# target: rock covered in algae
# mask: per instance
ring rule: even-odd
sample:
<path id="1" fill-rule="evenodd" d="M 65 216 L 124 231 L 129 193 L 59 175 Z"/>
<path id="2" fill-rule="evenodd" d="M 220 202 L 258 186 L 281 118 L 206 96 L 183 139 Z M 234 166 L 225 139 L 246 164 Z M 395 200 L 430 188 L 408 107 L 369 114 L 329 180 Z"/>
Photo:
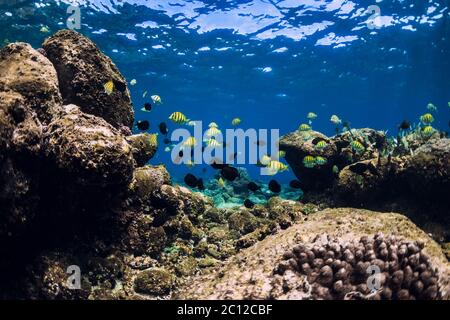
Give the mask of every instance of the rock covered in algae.
<path id="1" fill-rule="evenodd" d="M 43 47 L 49 60 L 53 63 L 57 72 L 62 96 L 65 104 L 77 104 L 83 112 L 101 117 L 117 128 L 124 126 L 132 128 L 134 113 L 129 92 L 126 81 L 110 58 L 103 54 L 91 40 L 72 30 L 62 30 L 45 40 Z M 114 81 L 114 91 L 108 95 L 103 88 L 108 81 Z"/>
<path id="2" fill-rule="evenodd" d="M 414 264 L 413 275 L 424 272 L 431 285 L 427 298 L 444 298 L 448 297 L 449 275 L 450 269 L 447 261 L 438 245 L 404 216 L 393 213 L 382 213 L 365 210 L 346 208 L 328 209 L 308 216 L 308 220 L 268 237 L 249 248 L 242 250 L 235 256 L 226 261 L 224 265 L 205 272 L 191 279 L 189 283 L 179 288 L 173 298 L 186 299 L 291 299 L 336 298 L 331 290 L 313 291 L 306 272 L 300 271 L 298 261 L 291 261 L 293 249 L 302 243 L 308 251 L 306 257 L 308 259 L 313 258 L 314 266 L 310 269 L 319 268 L 313 275 L 324 285 L 336 285 L 336 289 L 340 290 L 339 278 L 346 269 L 339 273 L 325 263 L 340 262 L 347 267 L 347 260 L 352 261 L 361 253 L 342 250 L 341 243 L 352 243 L 364 237 L 368 239 L 381 232 L 387 237 L 394 236 L 398 252 L 406 243 L 406 249 L 412 242 L 411 254 L 406 254 L 409 267 Z M 320 246 L 314 247 L 315 240 L 323 234 L 329 235 L 330 239 L 339 238 L 339 252 L 344 255 L 344 259 L 337 259 L 327 251 L 323 252 Z M 363 249 L 368 261 L 380 254 L 384 256 L 384 244 L 378 247 Z M 394 282 L 398 274 L 394 274 L 398 265 L 393 263 L 387 279 Z M 331 259 L 316 258 L 313 250 L 309 250 L 310 246 L 322 254 L 329 254 Z M 407 297 L 405 292 L 397 291 L 395 298 Z M 396 255 L 405 256 L 402 251 Z M 437 278 L 435 273 L 434 268 L 437 268 Z M 402 265 L 402 270 L 408 266 Z"/>
<path id="3" fill-rule="evenodd" d="M 155 154 L 157 150 L 158 145 L 153 143 L 151 138 L 152 134 L 144 133 L 140 134 L 132 135 L 126 138 L 128 142 L 131 146 L 133 155 L 138 167 L 144 166 Z"/>
<path id="4" fill-rule="evenodd" d="M 174 285 L 174 276 L 164 269 L 160 268 L 151 268 L 153 269 L 145 270 L 138 274 L 134 282 L 134 287 L 136 292 L 138 293 L 150 295 L 164 295 L 170 293 L 170 292 Z"/>
<path id="5" fill-rule="evenodd" d="M 384 133 L 372 129 L 364 128 L 359 130 L 354 129 L 350 132 L 345 132 L 330 138 L 318 132 L 312 130 L 306 131 L 297 130 L 284 136 L 280 139 L 280 150 L 284 150 L 286 154 L 285 158 L 288 163 L 297 177 L 302 182 L 304 191 L 316 191 L 325 189 L 331 187 L 335 181 L 336 175 L 333 171 L 333 165 L 342 168 L 354 162 L 373 158 L 385 143 L 385 137 Z M 320 164 L 316 164 L 312 167 L 306 167 L 302 160 L 307 156 L 326 158 L 326 163 Z M 358 141 L 364 146 L 364 150 L 356 152 L 351 148 L 351 141 Z M 325 146 L 320 148 L 316 147 L 319 141 L 325 141 Z"/>
<path id="6" fill-rule="evenodd" d="M 63 172 L 67 173 L 81 185 L 119 185 L 128 183 L 131 179 L 135 164 L 131 148 L 123 136 L 113 127 L 101 118 L 81 112 L 76 105 L 66 105 L 62 116 L 54 120 L 49 124 L 45 140 L 45 148 L 46 156 Z"/>
<path id="7" fill-rule="evenodd" d="M 29 44 L 23 43 L 13 43 L 8 45 L 0 50 L 0 92 L 12 91 L 23 96 L 22 104 L 23 108 L 28 108 L 35 111 L 40 121 L 45 124 L 49 122 L 58 112 L 62 103 L 61 95 L 60 95 L 57 75 L 54 67 L 48 59 L 37 51 L 32 48 Z"/>

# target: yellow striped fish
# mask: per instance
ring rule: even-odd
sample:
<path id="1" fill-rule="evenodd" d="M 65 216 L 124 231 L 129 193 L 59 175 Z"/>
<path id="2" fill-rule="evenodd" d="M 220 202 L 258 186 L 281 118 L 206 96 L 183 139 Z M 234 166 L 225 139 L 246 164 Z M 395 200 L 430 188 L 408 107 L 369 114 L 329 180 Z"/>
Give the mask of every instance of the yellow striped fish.
<path id="1" fill-rule="evenodd" d="M 268 155 L 263 155 L 260 160 L 260 163 L 265 166 L 269 165 L 272 160 Z"/>
<path id="2" fill-rule="evenodd" d="M 302 124 L 299 126 L 299 130 L 302 131 L 307 131 L 311 130 L 311 129 L 310 125 L 306 124 Z"/>
<path id="3" fill-rule="evenodd" d="M 211 122 L 208 126 L 210 128 L 214 128 L 212 127 L 217 128 L 218 128 L 218 126 L 215 122 Z"/>
<path id="4" fill-rule="evenodd" d="M 225 186 L 225 182 L 223 178 L 221 176 L 218 180 L 218 185 L 222 188 L 226 187 Z"/>
<path id="5" fill-rule="evenodd" d="M 104 88 L 105 92 L 107 95 L 111 95 L 114 89 L 114 82 L 112 81 L 108 81 L 108 82 L 104 84 Z"/>
<path id="6" fill-rule="evenodd" d="M 221 132 L 217 127 L 210 127 L 205 133 L 206 136 L 209 137 L 216 136 L 222 133 Z"/>
<path id="7" fill-rule="evenodd" d="M 303 163 L 306 168 L 312 168 L 314 167 L 316 163 L 315 162 L 315 158 L 313 157 L 314 156 L 308 155 L 303 158 Z"/>
<path id="8" fill-rule="evenodd" d="M 422 133 L 427 136 L 431 136 L 433 134 L 434 130 L 435 129 L 431 126 L 427 126 L 422 129 Z"/>
<path id="9" fill-rule="evenodd" d="M 215 148 L 221 146 L 221 143 L 215 139 L 210 139 L 208 141 L 207 139 L 207 144 L 210 148 L 211 147 Z"/>
<path id="10" fill-rule="evenodd" d="M 268 168 L 271 170 L 273 170 L 277 172 L 279 171 L 283 171 L 288 170 L 288 166 L 281 162 L 275 160 L 271 160 L 268 166 Z"/>
<path id="11" fill-rule="evenodd" d="M 281 149 L 278 153 L 279 158 L 284 158 L 286 154 L 286 152 L 282 150 Z"/>
<path id="12" fill-rule="evenodd" d="M 162 101 L 159 95 L 152 95 L 151 98 L 154 104 L 162 104 Z"/>
<path id="13" fill-rule="evenodd" d="M 327 163 L 327 159 L 323 157 L 319 156 L 318 155 L 315 159 L 316 164 L 321 165 L 325 165 Z"/>
<path id="14" fill-rule="evenodd" d="M 420 121 L 426 124 L 429 124 L 433 122 L 434 120 L 434 116 L 433 118 L 432 114 L 428 113 L 426 114 L 425 114 L 420 117 Z"/>
<path id="15" fill-rule="evenodd" d="M 232 125 L 235 126 L 239 125 L 241 123 L 241 119 L 239 118 L 234 118 L 232 121 Z"/>
<path id="16" fill-rule="evenodd" d="M 322 140 L 318 142 L 315 146 L 316 149 L 320 150 L 324 149 L 327 145 L 327 143 L 323 140 Z"/>
<path id="17" fill-rule="evenodd" d="M 183 144 L 184 147 L 195 147 L 197 145 L 197 141 L 196 141 L 195 137 L 190 136 Z"/>
<path id="18" fill-rule="evenodd" d="M 183 124 L 189 122 L 189 121 L 183 113 L 179 112 L 173 112 L 169 117 L 169 119 L 176 123 L 181 124 Z"/>
<path id="19" fill-rule="evenodd" d="M 352 149 L 357 152 L 360 153 L 365 151 L 365 147 L 360 142 L 356 140 L 355 140 L 353 141 L 352 141 L 350 145 L 351 145 Z"/>
<path id="20" fill-rule="evenodd" d="M 307 115 L 307 119 L 312 120 L 316 119 L 317 118 L 317 114 L 313 113 L 314 112 L 309 112 Z"/>
<path id="21" fill-rule="evenodd" d="M 155 134 L 151 134 L 149 138 L 150 144 L 153 145 L 157 145 L 158 143 L 157 141 L 158 133 L 153 133 Z"/>

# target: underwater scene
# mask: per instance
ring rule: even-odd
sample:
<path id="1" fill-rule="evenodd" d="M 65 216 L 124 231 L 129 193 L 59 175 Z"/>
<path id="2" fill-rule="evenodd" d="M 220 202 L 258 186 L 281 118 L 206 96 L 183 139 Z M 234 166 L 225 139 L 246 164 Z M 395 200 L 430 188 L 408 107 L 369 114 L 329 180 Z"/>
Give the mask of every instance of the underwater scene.
<path id="1" fill-rule="evenodd" d="M 0 300 L 449 300 L 450 290 L 450 39 L 450 3 L 446 0 L 217 0 L 56 0 L 52 1 L 0 0 L 0 257 Z"/>

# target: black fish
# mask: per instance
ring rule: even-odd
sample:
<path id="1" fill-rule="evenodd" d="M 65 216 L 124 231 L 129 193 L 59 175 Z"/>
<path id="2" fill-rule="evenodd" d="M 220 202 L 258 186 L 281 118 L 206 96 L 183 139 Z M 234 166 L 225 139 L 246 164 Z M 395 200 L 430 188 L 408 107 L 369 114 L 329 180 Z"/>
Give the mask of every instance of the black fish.
<path id="1" fill-rule="evenodd" d="M 315 145 L 320 141 L 325 140 L 323 138 L 317 137 L 312 140 L 312 144 Z"/>
<path id="2" fill-rule="evenodd" d="M 144 104 L 143 109 L 146 111 L 151 111 L 152 107 L 152 106 L 151 104 L 147 102 L 147 103 Z"/>
<path id="3" fill-rule="evenodd" d="M 163 144 L 170 144 L 171 142 L 172 141 L 168 138 L 164 138 L 163 142 L 165 143 Z"/>
<path id="4" fill-rule="evenodd" d="M 410 122 L 407 120 L 403 120 L 399 126 L 399 131 L 400 129 L 403 130 L 408 130 L 411 126 Z"/>
<path id="5" fill-rule="evenodd" d="M 239 172 L 237 168 L 227 166 L 221 169 L 221 176 L 227 180 L 232 181 L 233 181 L 239 176 Z"/>
<path id="6" fill-rule="evenodd" d="M 361 163 L 357 163 L 350 166 L 349 167 L 350 171 L 354 172 L 355 173 L 360 175 L 364 173 L 367 169 L 367 164 Z"/>
<path id="7" fill-rule="evenodd" d="M 289 186 L 294 189 L 301 189 L 302 187 L 302 183 L 298 180 L 292 180 L 291 182 L 290 180 Z"/>
<path id="8" fill-rule="evenodd" d="M 254 205 L 254 202 L 249 199 L 247 199 L 244 201 L 244 205 L 245 207 L 250 209 L 254 207 L 255 203 Z"/>
<path id="9" fill-rule="evenodd" d="M 247 187 L 250 191 L 255 192 L 259 190 L 260 189 L 260 185 L 259 187 L 255 182 L 252 182 L 248 183 Z"/>
<path id="10" fill-rule="evenodd" d="M 281 185 L 275 180 L 271 180 L 268 185 L 269 190 L 275 193 L 277 193 L 281 192 Z"/>
<path id="11" fill-rule="evenodd" d="M 184 153 L 183 154 L 183 150 L 180 150 L 178 154 L 180 156 L 178 157 L 183 157 Z"/>
<path id="12" fill-rule="evenodd" d="M 159 125 L 159 129 L 161 133 L 161 134 L 166 135 L 167 135 L 167 134 L 169 131 L 167 127 L 167 124 L 165 122 L 161 122 Z"/>
<path id="13" fill-rule="evenodd" d="M 212 168 L 217 170 L 222 169 L 228 167 L 228 164 L 226 164 L 222 163 L 222 161 L 216 158 L 215 159 L 214 158 L 210 164 Z"/>
<path id="14" fill-rule="evenodd" d="M 141 121 L 137 121 L 136 126 L 139 130 L 144 131 L 148 130 L 150 128 L 150 124 L 149 121 L 145 120 Z"/>
<path id="15" fill-rule="evenodd" d="M 184 178 L 184 183 L 190 187 L 194 188 L 198 186 L 198 181 L 196 177 L 192 174 L 188 173 Z"/>
<path id="16" fill-rule="evenodd" d="M 204 179 L 200 178 L 197 180 L 197 184 L 196 186 L 199 190 L 203 190 L 205 189 L 204 185 L 203 180 Z"/>
<path id="17" fill-rule="evenodd" d="M 367 168 L 372 175 L 378 175 L 379 173 L 377 168 L 370 162 L 369 162 L 367 166 Z"/>

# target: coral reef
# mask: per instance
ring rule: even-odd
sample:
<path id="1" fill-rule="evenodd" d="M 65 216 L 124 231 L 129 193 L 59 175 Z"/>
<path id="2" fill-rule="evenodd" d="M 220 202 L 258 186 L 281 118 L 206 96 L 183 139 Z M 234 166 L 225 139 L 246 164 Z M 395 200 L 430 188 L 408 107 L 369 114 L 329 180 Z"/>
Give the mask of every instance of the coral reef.
<path id="1" fill-rule="evenodd" d="M 376 299 L 383 297 L 391 291 L 393 299 L 414 298 L 430 299 L 435 298 L 448 299 L 449 290 L 449 265 L 440 248 L 434 241 L 404 216 L 392 213 L 383 214 L 359 209 L 342 208 L 338 209 L 328 209 L 308 216 L 308 220 L 268 237 L 249 248 L 243 250 L 221 266 L 194 277 L 191 281 L 177 290 L 173 297 L 184 299 L 331 299 L 342 298 L 347 294 L 347 298 L 362 298 L 370 293 L 364 285 L 370 273 L 358 278 L 359 267 L 369 267 L 371 262 L 379 266 L 382 273 L 380 277 L 383 291 L 369 297 Z M 348 278 L 342 273 L 351 271 Z M 361 253 L 363 265 L 359 263 Z M 336 290 L 329 287 L 336 285 Z M 340 279 L 344 288 L 340 287 Z M 298 263 L 304 260 L 309 262 Z M 420 289 L 421 283 L 425 286 Z M 380 233 L 385 235 L 383 239 Z"/>
<path id="2" fill-rule="evenodd" d="M 423 259 L 421 246 L 418 252 L 421 281 L 424 285 L 423 296 L 416 295 L 417 285 L 408 292 L 408 297 L 427 298 L 445 298 L 448 275 L 444 255 L 438 246 L 403 216 L 347 209 L 321 212 L 315 204 L 298 202 L 299 190 L 283 190 L 278 198 L 264 186 L 254 193 L 248 190 L 249 178 L 242 169 L 239 178 L 218 189 L 217 178 L 207 184 L 207 195 L 174 184 L 164 165 L 146 165 L 158 148 L 148 134 L 131 135 L 133 112 L 126 81 L 111 61 L 89 40 L 76 32 L 63 30 L 47 39 L 40 52 L 23 43 L 9 44 L 0 51 L 0 230 L 0 299 L 167 299 L 175 297 L 298 298 L 309 296 L 300 290 L 281 290 L 279 284 L 289 278 L 304 284 L 313 283 L 300 269 L 273 272 L 298 242 L 314 249 L 313 235 L 328 233 L 333 241 L 353 241 L 380 231 L 397 237 L 400 248 L 404 241 L 424 241 L 423 251 L 431 260 Z M 339 175 L 326 173 L 325 185 L 314 184 L 315 174 L 310 175 L 311 188 L 305 191 L 335 188 L 336 194 L 347 193 L 337 181 L 348 181 L 345 187 L 351 187 L 354 179 L 350 166 L 375 161 L 378 148 L 384 148 L 384 135 L 368 128 L 331 138 L 310 131 L 312 139 L 299 132 L 283 142 L 292 165 L 306 153 L 331 158 L 322 168 L 328 168 L 336 162 L 342 170 Z M 414 146 L 413 154 L 380 160 L 388 172 L 398 172 L 412 189 L 445 198 L 443 192 L 436 193 L 435 187 L 448 188 L 448 141 L 430 140 L 419 146 Z M 367 147 L 356 155 L 349 149 L 355 138 Z M 73 288 L 70 278 L 71 270 L 80 270 L 79 287 Z M 319 152 L 312 142 L 316 137 L 327 141 L 327 146 Z M 377 176 L 371 183 L 372 189 L 384 188 L 386 184 Z M 109 96 L 105 91 L 104 83 L 113 80 L 115 88 Z M 318 288 L 312 297 L 329 298 Z M 248 208 L 242 204 L 247 197 L 256 204 Z M 406 293 L 395 291 L 393 297 L 406 297 Z M 409 255 L 407 264 L 412 268 L 413 256 Z M 432 293 L 435 279 L 438 285 Z M 232 206 L 214 204 L 232 203 Z"/>

